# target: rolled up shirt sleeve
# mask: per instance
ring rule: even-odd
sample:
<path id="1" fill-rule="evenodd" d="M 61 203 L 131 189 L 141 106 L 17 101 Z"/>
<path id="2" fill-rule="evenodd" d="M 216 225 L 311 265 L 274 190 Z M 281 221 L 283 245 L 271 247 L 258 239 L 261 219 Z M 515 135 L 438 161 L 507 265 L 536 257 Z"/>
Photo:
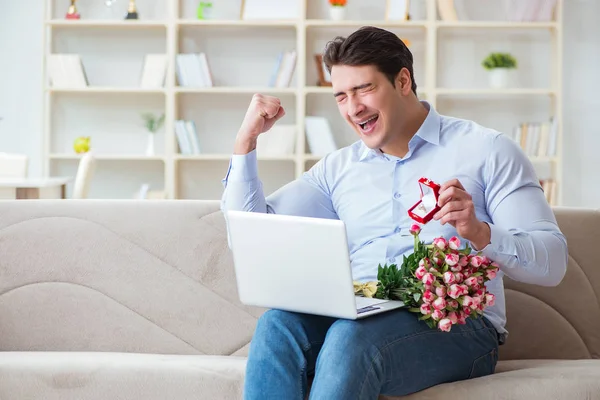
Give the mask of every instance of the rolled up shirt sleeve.
<path id="1" fill-rule="evenodd" d="M 488 224 L 491 232 L 490 243 L 481 250 L 484 255 L 498 263 L 502 271 L 512 279 L 526 283 L 544 286 L 557 286 L 565 275 L 568 258 L 567 240 L 559 228 L 551 207 L 547 201 L 532 164 L 516 142 L 504 135 L 497 135 L 491 153 L 486 162 L 485 174 L 486 186 L 486 206 L 491 220 Z"/>

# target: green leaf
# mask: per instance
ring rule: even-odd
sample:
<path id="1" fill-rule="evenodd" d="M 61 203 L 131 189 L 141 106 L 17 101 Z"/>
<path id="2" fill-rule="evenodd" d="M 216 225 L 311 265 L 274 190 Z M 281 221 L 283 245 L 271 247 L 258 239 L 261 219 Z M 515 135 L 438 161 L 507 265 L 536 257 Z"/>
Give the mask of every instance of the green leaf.
<path id="1" fill-rule="evenodd" d="M 421 294 L 419 293 L 415 293 L 414 292 L 413 297 L 416 303 L 417 302 L 420 300 L 421 296 Z"/>

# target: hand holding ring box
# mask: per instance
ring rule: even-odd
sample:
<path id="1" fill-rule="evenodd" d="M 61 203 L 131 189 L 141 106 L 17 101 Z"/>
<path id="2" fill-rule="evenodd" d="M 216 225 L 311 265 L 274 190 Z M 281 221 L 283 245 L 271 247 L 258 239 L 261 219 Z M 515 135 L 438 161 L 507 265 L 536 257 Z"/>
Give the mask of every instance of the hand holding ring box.
<path id="1" fill-rule="evenodd" d="M 409 216 L 417 222 L 425 224 L 431 220 L 436 212 L 439 211 L 438 201 L 440 185 L 426 178 L 423 177 L 418 180 L 420 186 L 421 194 L 421 199 L 407 211 Z"/>

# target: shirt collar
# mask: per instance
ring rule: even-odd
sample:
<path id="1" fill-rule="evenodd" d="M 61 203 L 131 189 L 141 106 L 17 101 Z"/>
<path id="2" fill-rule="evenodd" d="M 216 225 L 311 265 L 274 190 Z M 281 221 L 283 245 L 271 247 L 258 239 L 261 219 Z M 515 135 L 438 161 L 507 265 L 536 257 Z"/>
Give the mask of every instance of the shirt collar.
<path id="1" fill-rule="evenodd" d="M 415 136 L 419 137 L 427 142 L 435 145 L 439 144 L 439 140 L 441 123 L 441 119 L 439 114 L 431 104 L 426 101 L 420 101 L 425 107 L 429 111 L 426 118 L 415 134 Z M 375 157 L 387 157 L 380 149 L 371 149 L 362 142 L 362 152 L 359 161 L 363 161 Z"/>

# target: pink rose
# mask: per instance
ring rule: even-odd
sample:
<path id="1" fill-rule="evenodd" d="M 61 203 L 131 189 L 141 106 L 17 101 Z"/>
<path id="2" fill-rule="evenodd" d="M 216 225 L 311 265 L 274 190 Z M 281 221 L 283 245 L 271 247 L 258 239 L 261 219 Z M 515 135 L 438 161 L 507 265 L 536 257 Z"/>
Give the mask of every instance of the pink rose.
<path id="1" fill-rule="evenodd" d="M 459 256 L 456 254 L 447 254 L 445 257 L 445 261 L 449 266 L 453 266 L 459 263 Z"/>
<path id="2" fill-rule="evenodd" d="M 423 258 L 420 260 L 418 265 L 424 267 L 424 268 L 429 266 L 429 262 L 428 258 Z"/>
<path id="3" fill-rule="evenodd" d="M 472 297 L 472 303 L 470 306 L 470 308 L 474 310 L 478 309 L 481 303 L 481 298 L 477 296 L 473 296 L 475 297 Z"/>
<path id="4" fill-rule="evenodd" d="M 438 298 L 434 300 L 432 304 L 434 309 L 439 310 L 443 310 L 446 306 L 446 302 L 444 298 L 440 297 L 438 297 Z"/>
<path id="5" fill-rule="evenodd" d="M 463 256 L 460 257 L 459 264 L 461 267 L 465 267 L 467 266 L 469 262 L 468 257 L 463 255 Z"/>
<path id="6" fill-rule="evenodd" d="M 449 240 L 448 244 L 450 248 L 451 249 L 456 250 L 460 248 L 460 241 L 458 237 L 454 236 Z"/>
<path id="7" fill-rule="evenodd" d="M 463 268 L 460 264 L 461 263 L 454 265 L 450 267 L 450 270 L 454 272 L 461 272 Z"/>
<path id="8" fill-rule="evenodd" d="M 447 317 L 452 323 L 453 324 L 457 324 L 458 320 L 458 313 L 454 311 L 452 311 L 448 313 L 448 317 Z"/>
<path id="9" fill-rule="evenodd" d="M 477 268 L 479 268 L 481 265 L 483 261 L 482 257 L 480 256 L 473 256 L 470 261 L 471 265 Z"/>
<path id="10" fill-rule="evenodd" d="M 412 224 L 409 230 L 409 232 L 413 235 L 418 235 L 420 233 L 421 229 L 421 227 L 417 224 Z"/>
<path id="11" fill-rule="evenodd" d="M 464 312 L 460 312 L 456 314 L 458 315 L 457 316 L 458 320 L 457 319 L 457 324 L 462 325 L 466 324 L 466 320 L 467 316 Z"/>
<path id="12" fill-rule="evenodd" d="M 416 269 L 415 274 L 416 278 L 420 280 L 424 277 L 423 276 L 427 273 L 427 271 L 424 266 L 420 266 Z"/>
<path id="13" fill-rule="evenodd" d="M 473 297 L 466 295 L 463 297 L 463 303 L 462 301 L 463 308 L 470 308 L 474 303 Z"/>
<path id="14" fill-rule="evenodd" d="M 455 281 L 458 283 L 460 283 L 464 281 L 464 277 L 463 273 L 459 272 L 458 272 L 456 273 L 455 274 Z"/>
<path id="15" fill-rule="evenodd" d="M 452 299 L 456 299 L 462 295 L 462 289 L 456 284 L 452 284 L 449 289 L 448 292 L 448 296 L 452 298 Z"/>
<path id="16" fill-rule="evenodd" d="M 486 274 L 488 279 L 491 280 L 495 278 L 496 278 L 496 271 L 494 270 L 489 270 L 485 272 L 487 273 Z"/>
<path id="17" fill-rule="evenodd" d="M 469 288 L 464 284 L 460 284 L 459 287 L 461 290 L 461 294 L 464 295 L 468 294 L 469 292 Z"/>
<path id="18" fill-rule="evenodd" d="M 451 330 L 452 324 L 453 324 L 451 320 L 447 318 L 446 318 L 439 320 L 438 326 L 441 331 L 448 332 Z"/>
<path id="19" fill-rule="evenodd" d="M 427 291 L 432 291 L 433 293 L 434 289 L 432 284 L 425 284 L 424 286 L 424 290 Z"/>
<path id="20" fill-rule="evenodd" d="M 431 313 L 432 309 L 430 304 L 423 303 L 420 307 L 420 311 L 423 315 L 427 315 Z"/>
<path id="21" fill-rule="evenodd" d="M 446 296 L 446 287 L 444 286 L 439 286 L 435 288 L 435 292 L 438 297 L 442 297 L 442 298 Z"/>
<path id="22" fill-rule="evenodd" d="M 446 316 L 444 311 L 440 310 L 434 310 L 431 315 L 434 320 L 438 321 L 442 319 Z"/>
<path id="23" fill-rule="evenodd" d="M 454 274 L 452 272 L 448 271 L 443 274 L 443 277 L 444 281 L 447 285 L 451 285 L 455 283 L 456 282 L 456 278 Z"/>
<path id="24" fill-rule="evenodd" d="M 422 283 L 426 285 L 432 285 L 435 279 L 434 275 L 431 273 L 426 273 L 421 279 Z"/>
<path id="25" fill-rule="evenodd" d="M 433 241 L 433 245 L 437 247 L 441 250 L 445 250 L 447 246 L 447 241 L 442 237 L 438 237 L 440 238 L 435 238 Z"/>
<path id="26" fill-rule="evenodd" d="M 490 293 L 487 293 L 485 296 L 485 302 L 487 306 L 493 306 L 495 303 L 495 295 Z"/>
<path id="27" fill-rule="evenodd" d="M 468 286 L 474 286 L 478 284 L 478 282 L 477 277 L 474 277 L 472 276 L 464 280 L 464 283 Z"/>
<path id="28" fill-rule="evenodd" d="M 435 296 L 430 290 L 426 290 L 423 294 L 423 301 L 426 303 L 430 303 L 434 301 L 435 300 Z"/>
<path id="29" fill-rule="evenodd" d="M 457 300 L 453 299 L 447 302 L 449 307 L 454 308 L 452 309 L 457 309 L 459 308 L 459 304 Z"/>

